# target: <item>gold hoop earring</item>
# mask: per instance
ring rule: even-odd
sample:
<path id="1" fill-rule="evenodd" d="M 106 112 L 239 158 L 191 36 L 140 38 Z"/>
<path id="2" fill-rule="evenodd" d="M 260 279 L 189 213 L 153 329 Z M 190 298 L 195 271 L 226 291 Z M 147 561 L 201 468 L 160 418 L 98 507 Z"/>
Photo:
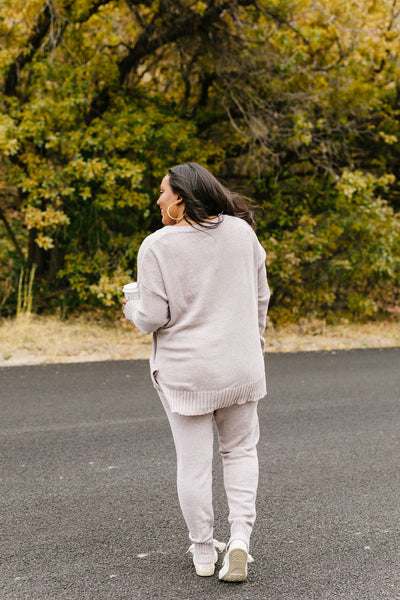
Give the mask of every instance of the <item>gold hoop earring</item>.
<path id="1" fill-rule="evenodd" d="M 184 217 L 183 215 L 180 217 L 176 218 L 172 216 L 171 215 L 169 211 L 169 210 L 172 205 L 172 204 L 167 207 L 167 214 L 170 219 L 175 221 L 177 222 L 181 221 Z M 175 202 L 174 204 L 176 204 Z"/>

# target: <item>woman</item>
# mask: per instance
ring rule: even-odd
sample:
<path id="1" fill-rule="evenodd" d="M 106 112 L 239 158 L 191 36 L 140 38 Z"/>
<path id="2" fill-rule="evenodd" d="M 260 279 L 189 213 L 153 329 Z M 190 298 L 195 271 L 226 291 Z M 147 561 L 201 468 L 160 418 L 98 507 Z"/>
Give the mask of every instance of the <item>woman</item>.
<path id="1" fill-rule="evenodd" d="M 124 315 L 146 334 L 153 333 L 153 352 L 150 360 L 151 376 L 169 420 L 177 452 L 177 483 L 179 500 L 192 543 L 193 560 L 197 575 L 210 577 L 214 572 L 218 549 L 226 547 L 213 539 L 212 472 L 213 442 L 213 422 L 216 426 L 224 473 L 224 484 L 228 501 L 231 533 L 219 578 L 226 581 L 244 581 L 247 576 L 249 541 L 256 515 L 255 506 L 258 477 L 257 445 L 259 434 L 257 403 L 266 393 L 263 339 L 269 296 L 265 265 L 265 253 L 253 230 L 254 218 L 244 198 L 229 191 L 204 168 L 194 162 L 172 167 L 163 179 L 158 202 L 164 227 L 147 237 L 141 245 L 138 256 L 138 274 L 139 300 L 124 301 Z"/>

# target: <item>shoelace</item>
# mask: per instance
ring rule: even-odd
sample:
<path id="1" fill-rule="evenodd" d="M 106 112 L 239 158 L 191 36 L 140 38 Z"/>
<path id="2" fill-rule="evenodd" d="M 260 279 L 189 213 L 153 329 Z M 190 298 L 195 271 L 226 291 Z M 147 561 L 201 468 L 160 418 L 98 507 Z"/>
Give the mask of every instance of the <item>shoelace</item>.
<path id="1" fill-rule="evenodd" d="M 220 552 L 222 552 L 225 550 L 226 546 L 226 544 L 215 539 L 213 540 L 214 544 L 214 548 Z M 188 549 L 187 553 L 188 552 L 192 553 L 194 556 L 194 544 L 192 544 Z"/>
<path id="2" fill-rule="evenodd" d="M 226 548 L 226 544 L 215 539 L 213 540 L 215 549 L 219 551 L 219 552 L 223 552 Z M 252 563 L 254 562 L 254 558 L 249 554 L 248 553 L 247 561 L 248 563 Z M 193 556 L 194 554 L 194 544 L 192 544 L 188 549 L 188 553 L 190 552 Z"/>

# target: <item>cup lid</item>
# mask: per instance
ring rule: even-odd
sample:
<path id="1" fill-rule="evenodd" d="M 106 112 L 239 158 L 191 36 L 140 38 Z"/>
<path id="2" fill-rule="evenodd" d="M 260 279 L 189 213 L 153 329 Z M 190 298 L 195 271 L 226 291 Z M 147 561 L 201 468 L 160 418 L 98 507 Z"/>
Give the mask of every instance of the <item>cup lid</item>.
<path id="1" fill-rule="evenodd" d="M 138 283 L 136 282 L 132 282 L 125 285 L 124 284 L 123 291 L 132 291 L 137 289 L 138 285 Z"/>

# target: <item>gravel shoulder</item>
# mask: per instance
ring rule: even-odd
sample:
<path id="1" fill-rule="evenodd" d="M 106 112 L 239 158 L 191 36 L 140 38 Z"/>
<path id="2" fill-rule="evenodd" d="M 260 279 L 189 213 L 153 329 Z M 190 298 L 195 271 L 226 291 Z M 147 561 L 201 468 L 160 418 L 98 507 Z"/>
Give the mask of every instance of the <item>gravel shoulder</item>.
<path id="1" fill-rule="evenodd" d="M 17 319 L 3 319 L 0 323 L 0 366 L 28 365 L 33 364 L 91 362 L 114 360 L 147 359 L 151 353 L 151 337 L 142 334 L 123 318 L 113 324 L 90 320 L 81 317 L 66 321 L 52 316 L 24 315 Z M 400 320 L 357 324 L 343 323 L 335 325 L 329 325 L 320 320 L 310 320 L 285 327 L 274 327 L 269 321 L 265 334 L 267 353 L 332 350 L 348 350 L 358 348 L 379 348 L 400 346 Z"/>

